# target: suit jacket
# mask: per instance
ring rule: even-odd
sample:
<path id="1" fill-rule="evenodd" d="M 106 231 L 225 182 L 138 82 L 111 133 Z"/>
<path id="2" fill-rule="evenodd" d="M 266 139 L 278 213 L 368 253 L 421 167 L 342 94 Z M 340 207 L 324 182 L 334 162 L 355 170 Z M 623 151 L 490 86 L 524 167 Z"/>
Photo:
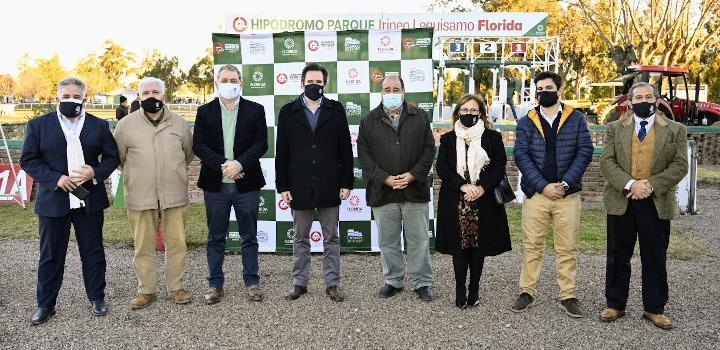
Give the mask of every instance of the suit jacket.
<path id="1" fill-rule="evenodd" d="M 267 129 L 264 106 L 240 97 L 237 110 L 237 118 L 233 149 L 234 159 L 242 164 L 244 177 L 235 181 L 238 191 L 242 193 L 258 190 L 265 186 L 265 182 L 259 160 L 268 149 L 267 136 Z M 219 99 L 217 98 L 198 108 L 195 124 L 193 139 L 193 150 L 195 154 L 201 161 L 201 168 L 197 184 L 203 191 L 217 192 L 221 190 L 223 175 L 221 165 L 226 161 L 224 150 L 224 144 L 222 124 L 222 113 Z"/>
<path id="2" fill-rule="evenodd" d="M 352 189 L 354 180 L 353 171 L 353 156 L 349 128 L 344 108 L 339 102 L 323 98 L 315 131 L 311 129 L 300 97 L 282 107 L 279 114 L 275 165 L 276 169 L 276 187 L 278 192 L 291 191 L 293 199 L 290 204 L 293 209 L 300 210 L 335 207 L 340 205 L 339 192 L 341 188 Z"/>
<path id="3" fill-rule="evenodd" d="M 655 157 L 652 169 L 652 174 L 648 180 L 654 189 L 652 196 L 659 218 L 665 220 L 673 219 L 677 213 L 676 206 L 676 185 L 686 176 L 688 169 L 687 144 L 687 130 L 684 125 L 670 120 L 658 111 L 653 126 L 655 130 Z M 626 184 L 632 179 L 631 172 L 631 158 L 632 138 L 636 137 L 633 114 L 631 113 L 622 118 L 609 124 L 606 131 L 604 143 L 605 147 L 600 159 L 600 165 L 601 171 L 606 181 L 604 192 L 604 204 L 609 215 L 623 215 L 627 208 L 628 200 L 623 193 Z"/>
<path id="4" fill-rule="evenodd" d="M 59 121 L 57 112 L 53 111 L 30 121 L 27 125 L 22 153 L 20 160 L 21 167 L 39 184 L 36 196 L 35 213 L 42 216 L 55 217 L 62 217 L 68 214 L 70 208 L 69 201 L 69 194 L 56 186 L 62 175 L 69 175 L 66 150 L 67 144 Z M 94 169 L 96 184 L 89 180 L 82 185 L 88 190 L 89 194 L 84 201 L 88 212 L 100 211 L 108 207 L 109 203 L 104 182 L 117 167 L 119 163 L 117 146 L 110 130 L 108 122 L 86 113 L 84 124 L 80 136 L 85 162 Z"/>

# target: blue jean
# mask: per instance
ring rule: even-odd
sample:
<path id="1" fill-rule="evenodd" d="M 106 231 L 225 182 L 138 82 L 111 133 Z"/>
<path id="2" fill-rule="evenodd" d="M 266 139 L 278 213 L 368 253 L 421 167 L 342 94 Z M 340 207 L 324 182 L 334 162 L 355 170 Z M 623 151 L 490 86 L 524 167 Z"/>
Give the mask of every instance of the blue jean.
<path id="1" fill-rule="evenodd" d="M 251 286 L 259 283 L 258 243 L 257 238 L 257 220 L 259 207 L 260 191 L 254 191 L 243 193 L 239 193 L 235 184 L 223 183 L 221 192 L 204 192 L 208 230 L 207 247 L 207 255 L 209 275 L 208 280 L 210 287 L 221 288 L 224 284 L 224 276 L 223 267 L 231 206 L 234 208 L 241 240 L 241 252 L 243 268 L 243 279 L 246 286 Z"/>

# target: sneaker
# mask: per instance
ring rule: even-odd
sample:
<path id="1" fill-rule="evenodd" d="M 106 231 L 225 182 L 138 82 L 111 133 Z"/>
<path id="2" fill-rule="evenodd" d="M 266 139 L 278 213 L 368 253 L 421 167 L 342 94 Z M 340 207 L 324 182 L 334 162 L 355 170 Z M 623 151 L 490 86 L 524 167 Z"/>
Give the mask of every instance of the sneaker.
<path id="1" fill-rule="evenodd" d="M 264 299 L 264 295 L 260 289 L 258 284 L 257 284 L 247 287 L 246 292 L 248 300 L 252 301 L 256 301 L 258 302 L 263 300 Z"/>
<path id="2" fill-rule="evenodd" d="M 391 297 L 400 292 L 404 289 L 400 288 L 397 288 L 391 285 L 387 284 L 385 284 L 380 290 L 378 294 L 379 298 L 387 298 Z"/>
<path id="3" fill-rule="evenodd" d="M 218 288 L 210 287 L 204 296 L 206 304 L 210 305 L 213 304 L 218 303 L 224 294 L 223 288 L 221 287 Z"/>
<path id="4" fill-rule="evenodd" d="M 326 288 L 326 293 L 330 299 L 336 302 L 343 302 L 345 297 L 344 296 L 342 292 L 336 287 L 338 286 L 330 286 Z"/>
<path id="5" fill-rule="evenodd" d="M 535 301 L 533 297 L 529 293 L 524 292 L 519 295 L 514 303 L 511 308 L 511 312 L 512 311 L 517 313 L 526 311 L 529 307 L 533 306 Z"/>
<path id="6" fill-rule="evenodd" d="M 578 299 L 574 298 L 568 298 L 570 299 L 561 300 L 559 304 L 564 311 L 569 316 L 573 318 L 583 318 L 584 316 L 581 311 L 578 304 Z"/>
<path id="7" fill-rule="evenodd" d="M 183 289 L 179 289 L 179 290 L 169 292 L 168 294 L 168 298 L 172 299 L 173 302 L 177 304 L 187 304 L 191 302 L 192 300 L 192 295 Z"/>
<path id="8" fill-rule="evenodd" d="M 415 291 L 418 296 L 418 298 L 422 300 L 422 301 L 429 302 L 433 300 L 433 297 L 432 292 L 429 286 L 425 286 L 415 289 Z"/>
<path id="9" fill-rule="evenodd" d="M 131 309 L 140 309 L 144 308 L 150 304 L 150 303 L 156 299 L 156 295 L 154 294 L 145 294 L 139 293 L 131 300 L 130 305 Z"/>

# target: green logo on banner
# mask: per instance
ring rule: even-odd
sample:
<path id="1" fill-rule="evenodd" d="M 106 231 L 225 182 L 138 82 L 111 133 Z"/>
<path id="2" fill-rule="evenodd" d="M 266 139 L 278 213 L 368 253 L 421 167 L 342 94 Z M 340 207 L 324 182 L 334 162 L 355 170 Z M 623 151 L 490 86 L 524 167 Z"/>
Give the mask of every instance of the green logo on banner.
<path id="1" fill-rule="evenodd" d="M 274 127 L 267 127 L 267 131 L 268 149 L 264 155 L 263 154 L 262 158 L 274 158 L 275 156 L 275 140 Z"/>
<path id="2" fill-rule="evenodd" d="M 339 94 L 338 97 L 341 104 L 345 107 L 348 123 L 350 125 L 359 125 L 361 120 L 370 110 L 369 102 L 369 94 L 357 93 L 359 94 Z"/>
<path id="3" fill-rule="evenodd" d="M 370 83 L 370 92 L 381 92 L 381 86 L 385 76 L 390 75 L 396 75 L 400 76 L 400 61 L 369 61 Z"/>
<path id="4" fill-rule="evenodd" d="M 339 231 L 341 247 L 343 251 L 371 251 L 371 223 L 368 221 L 341 221 L 339 224 Z"/>
<path id="5" fill-rule="evenodd" d="M 242 69 L 243 71 L 243 94 L 247 96 L 253 96 L 274 95 L 274 84 L 273 80 L 274 68 L 273 64 L 258 64 L 256 65 L 243 65 Z"/>
<path id="6" fill-rule="evenodd" d="M 291 33 L 275 34 L 273 37 L 274 51 L 274 57 L 275 63 L 304 62 L 305 60 L 305 49 L 304 34 L 301 32 Z"/>
<path id="7" fill-rule="evenodd" d="M 275 124 L 277 127 L 278 123 L 278 121 L 280 110 L 281 112 L 282 107 L 291 102 L 292 102 L 298 98 L 298 95 L 274 95 Z"/>
<path id="8" fill-rule="evenodd" d="M 276 224 L 276 250 L 279 252 L 293 252 L 293 242 L 295 234 L 293 226 L 293 222 L 287 222 L 278 221 Z"/>
<path id="9" fill-rule="evenodd" d="M 362 165 L 358 158 L 353 158 L 353 171 L 354 181 L 353 188 L 358 189 L 366 189 L 368 182 L 368 178 L 367 174 L 363 171 Z"/>
<path id="10" fill-rule="evenodd" d="M 258 219 L 260 221 L 275 221 L 276 217 L 275 198 L 276 200 L 275 191 L 273 190 L 261 190 L 261 195 L 259 204 Z"/>
<path id="11" fill-rule="evenodd" d="M 337 61 L 361 61 L 368 60 L 368 35 L 367 31 L 360 32 L 356 31 L 337 32 L 338 43 L 337 48 Z"/>
<path id="12" fill-rule="evenodd" d="M 227 34 L 216 34 L 218 33 L 212 35 L 213 45 L 213 52 L 214 64 L 241 64 L 242 60 L 241 56 L 239 35 Z"/>
<path id="13" fill-rule="evenodd" d="M 405 100 L 409 104 L 413 105 L 425 111 L 428 115 L 428 118 L 432 123 L 433 117 L 434 101 L 432 92 L 419 92 L 415 93 L 405 93 Z"/>
<path id="14" fill-rule="evenodd" d="M 241 245 L 241 240 L 239 232 L 239 228 L 238 224 L 236 220 L 230 220 L 228 227 L 228 232 L 226 238 L 226 246 L 225 251 L 230 252 L 239 253 Z"/>
<path id="15" fill-rule="evenodd" d="M 402 30 L 402 42 L 401 57 L 403 60 L 412 59 L 432 59 L 432 43 L 433 33 L 432 29 L 415 29 L 405 30 Z"/>
<path id="16" fill-rule="evenodd" d="M 547 31 L 547 17 L 542 20 L 536 25 L 527 32 L 524 36 L 545 36 Z"/>

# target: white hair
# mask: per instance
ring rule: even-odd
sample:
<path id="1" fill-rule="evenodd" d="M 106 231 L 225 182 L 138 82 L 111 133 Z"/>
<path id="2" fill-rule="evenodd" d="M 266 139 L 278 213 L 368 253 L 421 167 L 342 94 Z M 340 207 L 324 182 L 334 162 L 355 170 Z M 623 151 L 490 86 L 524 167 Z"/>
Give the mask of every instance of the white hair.
<path id="1" fill-rule="evenodd" d="M 69 77 L 59 81 L 57 85 L 58 95 L 59 97 L 62 96 L 62 91 L 66 86 L 74 85 L 80 88 L 83 99 L 86 97 L 87 87 L 83 81 L 78 78 L 74 77 Z"/>
<path id="2" fill-rule="evenodd" d="M 162 94 L 164 94 L 165 90 L 165 84 L 161 79 L 154 77 L 145 77 L 140 80 L 139 85 L 139 91 L 142 91 L 144 86 L 150 84 L 155 83 L 159 85 L 161 95 Z"/>

